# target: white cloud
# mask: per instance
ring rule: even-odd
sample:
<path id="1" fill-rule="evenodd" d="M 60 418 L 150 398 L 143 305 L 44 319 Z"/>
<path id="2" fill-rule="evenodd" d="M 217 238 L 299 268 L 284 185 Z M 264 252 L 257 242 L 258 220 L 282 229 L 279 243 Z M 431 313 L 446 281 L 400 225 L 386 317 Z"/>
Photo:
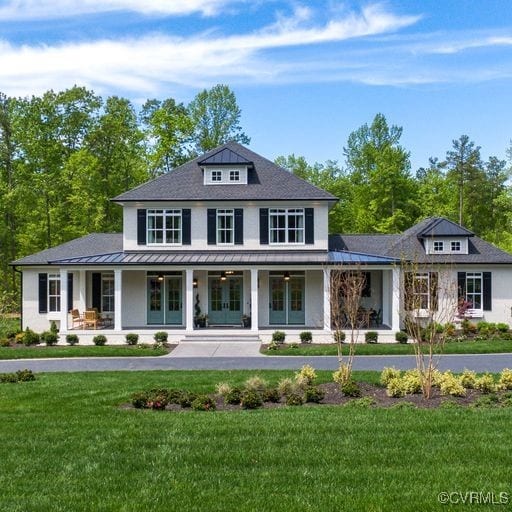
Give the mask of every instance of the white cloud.
<path id="1" fill-rule="evenodd" d="M 7 21 L 37 19 L 53 19 L 88 14 L 122 11 L 131 11 L 146 15 L 184 15 L 198 13 L 209 16 L 217 13 L 229 4 L 244 0 L 7 0 L 4 5 L 0 6 L 0 21 Z"/>

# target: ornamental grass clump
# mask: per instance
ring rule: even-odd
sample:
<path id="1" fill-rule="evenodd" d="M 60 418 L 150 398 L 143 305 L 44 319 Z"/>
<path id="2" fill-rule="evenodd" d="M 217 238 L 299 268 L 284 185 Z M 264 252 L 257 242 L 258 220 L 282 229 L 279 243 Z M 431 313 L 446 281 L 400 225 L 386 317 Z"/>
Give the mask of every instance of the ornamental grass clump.
<path id="1" fill-rule="evenodd" d="M 344 364 L 342 363 L 336 371 L 332 374 L 334 382 L 338 383 L 341 387 L 343 385 L 350 380 L 351 374 L 351 369 L 348 364 Z"/>
<path id="2" fill-rule="evenodd" d="M 255 376 L 248 378 L 245 382 L 244 386 L 246 390 L 251 390 L 256 392 L 261 393 L 268 387 L 268 382 L 264 379 L 259 376 Z"/>
<path id="3" fill-rule="evenodd" d="M 284 378 L 279 381 L 277 388 L 279 392 L 282 396 L 286 396 L 296 390 L 296 382 L 290 378 Z"/>
<path id="4" fill-rule="evenodd" d="M 216 384 L 216 394 L 221 397 L 223 398 L 232 390 L 232 386 L 228 383 L 224 382 Z"/>

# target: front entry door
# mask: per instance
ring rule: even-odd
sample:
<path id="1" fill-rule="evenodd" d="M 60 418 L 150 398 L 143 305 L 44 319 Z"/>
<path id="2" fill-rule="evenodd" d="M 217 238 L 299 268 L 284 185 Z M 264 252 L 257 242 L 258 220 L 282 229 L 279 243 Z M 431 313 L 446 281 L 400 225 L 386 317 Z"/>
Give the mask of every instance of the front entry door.
<path id="1" fill-rule="evenodd" d="M 165 324 L 175 324 L 179 325 L 182 324 L 182 278 L 173 276 L 171 277 L 167 277 L 166 282 L 167 307 Z"/>
<path id="2" fill-rule="evenodd" d="M 305 325 L 305 315 L 304 300 L 305 296 L 304 285 L 304 277 L 292 277 L 287 281 L 280 276 L 270 277 L 270 300 L 269 323 L 277 325 L 286 325 L 290 324 L 301 325 Z"/>
<path id="3" fill-rule="evenodd" d="M 148 278 L 148 301 L 147 324 L 162 325 L 166 324 L 175 325 L 182 325 L 183 321 L 182 308 L 182 280 L 181 276 L 166 276 L 164 280 L 160 281 L 157 276 L 152 276 Z"/>
<path id="4" fill-rule="evenodd" d="M 159 281 L 157 277 L 148 277 L 148 307 L 147 320 L 148 324 L 164 324 L 163 290 L 163 281 Z"/>
<path id="5" fill-rule="evenodd" d="M 236 276 L 229 276 L 224 281 L 217 277 L 211 277 L 209 281 L 209 305 L 208 322 L 212 325 L 238 325 L 241 323 L 242 311 L 242 277 Z"/>

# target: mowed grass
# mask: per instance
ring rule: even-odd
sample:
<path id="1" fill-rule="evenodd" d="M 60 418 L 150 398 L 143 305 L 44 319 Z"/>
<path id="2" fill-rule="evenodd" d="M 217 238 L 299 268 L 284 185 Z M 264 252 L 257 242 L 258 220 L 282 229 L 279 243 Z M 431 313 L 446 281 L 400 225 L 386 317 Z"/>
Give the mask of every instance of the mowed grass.
<path id="1" fill-rule="evenodd" d="M 491 339 L 487 340 L 453 342 L 445 343 L 440 353 L 449 354 L 474 354 L 497 353 L 508 353 L 512 352 L 512 340 Z M 269 350 L 262 348 L 261 352 L 266 355 L 274 356 L 275 355 L 320 356 L 337 355 L 337 344 L 300 344 L 295 348 L 285 344 L 280 346 L 278 350 Z M 356 346 L 356 355 L 414 355 L 414 347 L 412 343 L 405 344 L 395 343 L 380 343 L 374 344 L 358 343 Z M 343 344 L 342 350 L 344 355 L 348 354 L 349 348 L 347 344 Z"/>
<path id="2" fill-rule="evenodd" d="M 120 345 L 114 345 L 96 346 L 90 345 L 82 346 L 76 345 L 74 346 L 35 346 L 25 347 L 21 346 L 13 347 L 0 347 L 0 360 L 7 359 L 59 358 L 78 357 L 128 357 L 151 356 L 159 356 L 169 352 L 164 348 L 160 348 Z"/>
<path id="3" fill-rule="evenodd" d="M 438 492 L 511 492 L 512 409 L 449 409 L 427 410 L 393 409 L 364 409 L 324 406 L 229 412 L 166 412 L 119 409 L 119 405 L 135 390 L 158 386 L 187 388 L 199 392 L 211 392 L 218 381 L 240 382 L 256 373 L 273 382 L 294 372 L 248 372 L 181 371 L 177 372 L 118 372 L 39 375 L 37 382 L 0 385 L 0 510 L 13 511 L 265 511 L 409 511 L 451 510 L 449 506 L 438 504 Z M 377 382 L 378 373 L 356 373 L 356 378 Z M 330 372 L 319 372 L 321 381 L 330 380 Z M 471 510 L 484 509 L 473 504 Z"/>

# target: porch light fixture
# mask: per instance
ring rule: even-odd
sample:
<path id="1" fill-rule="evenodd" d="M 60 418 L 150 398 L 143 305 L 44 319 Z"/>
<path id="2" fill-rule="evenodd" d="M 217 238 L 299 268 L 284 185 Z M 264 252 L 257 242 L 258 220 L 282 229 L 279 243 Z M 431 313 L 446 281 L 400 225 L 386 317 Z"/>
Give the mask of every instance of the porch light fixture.
<path id="1" fill-rule="evenodd" d="M 193 288 L 197 288 L 198 286 L 198 282 L 197 278 L 194 278 L 193 281 Z"/>
<path id="2" fill-rule="evenodd" d="M 157 278 L 158 281 L 160 282 L 164 281 L 164 276 L 163 274 L 159 274 Z"/>
<path id="3" fill-rule="evenodd" d="M 290 274 L 287 270 L 286 273 L 285 271 L 283 277 L 285 281 L 289 281 L 290 279 Z"/>
<path id="4" fill-rule="evenodd" d="M 231 271 L 226 271 L 225 273 L 226 275 L 230 275 L 234 274 L 234 271 L 230 270 Z"/>
<path id="5" fill-rule="evenodd" d="M 226 272 L 221 272 L 220 279 L 221 281 L 225 281 L 226 279 Z"/>

